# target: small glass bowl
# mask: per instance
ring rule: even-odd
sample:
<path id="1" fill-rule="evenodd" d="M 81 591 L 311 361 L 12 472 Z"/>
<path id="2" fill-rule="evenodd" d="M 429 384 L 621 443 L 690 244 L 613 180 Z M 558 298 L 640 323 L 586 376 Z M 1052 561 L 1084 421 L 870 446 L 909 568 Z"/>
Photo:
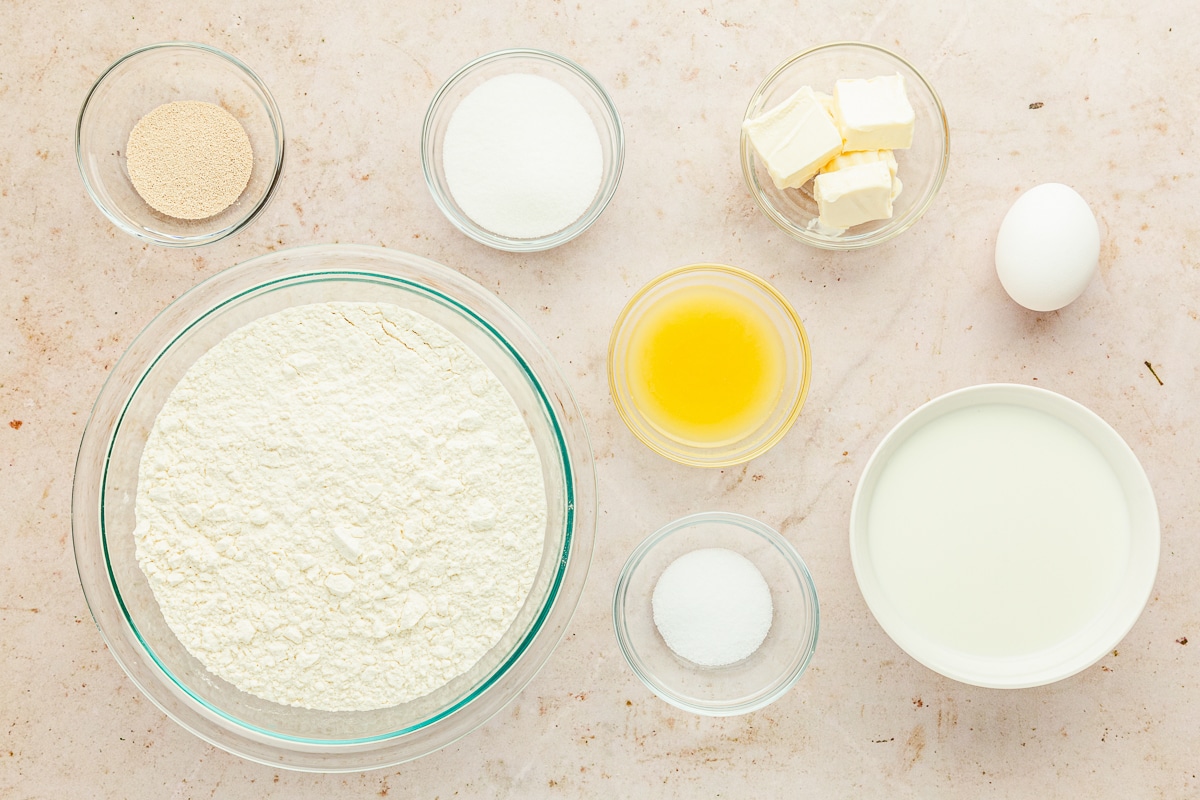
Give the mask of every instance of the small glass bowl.
<path id="1" fill-rule="evenodd" d="M 785 297 L 763 279 L 736 267 L 713 264 L 694 264 L 673 269 L 650 281 L 631 298 L 616 321 L 610 341 L 608 357 L 608 374 L 611 394 L 618 412 L 633 434 L 652 450 L 677 462 L 693 466 L 722 467 L 745 462 L 767 451 L 784 436 L 797 419 L 806 399 L 811 379 L 811 355 L 809 341 L 801 320 Z M 652 308 L 674 292 L 697 286 L 714 287 L 741 295 L 762 310 L 772 322 L 782 341 L 785 368 L 783 388 L 773 411 L 759 427 L 739 440 L 706 446 L 673 438 L 650 421 L 635 404 L 628 381 L 630 350 L 637 328 Z"/>
<path id="2" fill-rule="evenodd" d="M 610 97 L 598 81 L 574 62 L 552 53 L 533 49 L 507 49 L 482 56 L 462 67 L 443 84 L 430 103 L 422 128 L 421 157 L 425 180 L 436 204 L 453 225 L 475 241 L 500 250 L 515 252 L 531 252 L 547 250 L 572 240 L 588 229 L 599 217 L 614 195 L 622 172 L 624 156 L 624 135 L 618 112 Z M 513 73 L 538 75 L 555 81 L 579 100 L 595 125 L 601 144 L 603 161 L 601 183 L 591 204 L 577 220 L 561 230 L 537 238 L 514 238 L 498 234 L 479 226 L 455 201 L 447 183 L 442 157 L 443 140 L 450 120 L 460 102 L 488 79 Z"/>
<path id="3" fill-rule="evenodd" d="M 168 247 L 191 247 L 213 243 L 245 228 L 265 209 L 278 183 L 284 158 L 284 132 L 279 110 L 267 87 L 251 69 L 234 57 L 208 45 L 184 42 L 168 42 L 145 46 L 122 57 L 101 74 L 84 101 L 75 127 L 76 160 L 87 192 L 102 213 L 121 230 L 141 240 Z M 203 220 L 181 220 L 155 211 L 136 191 L 126 169 L 125 151 L 130 131 L 141 118 L 159 106 L 174 101 L 201 101 L 219 105 L 238 119 L 249 138 L 254 155 L 250 180 L 237 201 L 221 212 Z"/>
<path id="4" fill-rule="evenodd" d="M 945 179 L 949 161 L 949 130 L 944 110 L 935 90 L 914 66 L 892 51 L 870 44 L 854 42 L 836 42 L 815 47 L 790 57 L 767 76 L 752 95 L 743 120 L 757 116 L 780 103 L 804 85 L 816 91 L 831 94 L 837 79 L 870 78 L 898 73 L 904 78 L 907 94 L 916 116 L 912 148 L 895 151 L 903 190 L 894 202 L 892 218 L 862 223 L 837 236 L 815 229 L 818 210 L 810 182 L 800 189 L 777 189 L 743 129 L 740 140 L 740 155 L 744 180 L 757 205 L 772 222 L 795 239 L 821 249 L 850 250 L 878 245 L 909 229 L 928 209 Z"/>
<path id="5" fill-rule="evenodd" d="M 656 696 L 684 711 L 711 716 L 732 716 L 760 709 L 780 698 L 797 683 L 815 653 L 819 627 L 819 605 L 812 577 L 795 549 L 776 531 L 752 518 L 725 512 L 704 512 L 677 519 L 648 537 L 631 553 L 618 578 L 613 601 L 613 622 L 620 649 L 631 669 Z M 702 667 L 678 656 L 666 645 L 653 620 L 652 595 L 662 572 L 681 555 L 703 548 L 725 548 L 746 557 L 760 571 L 772 593 L 773 617 L 768 635 L 756 651 L 744 660 L 722 667 Z"/>

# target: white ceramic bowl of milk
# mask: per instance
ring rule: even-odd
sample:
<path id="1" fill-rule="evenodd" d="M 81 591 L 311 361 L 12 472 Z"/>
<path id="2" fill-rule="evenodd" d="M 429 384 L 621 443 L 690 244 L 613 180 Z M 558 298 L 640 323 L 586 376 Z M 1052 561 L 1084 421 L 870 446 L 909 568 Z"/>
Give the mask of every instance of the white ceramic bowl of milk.
<path id="1" fill-rule="evenodd" d="M 1082 405 L 1050 391 L 1022 385 L 994 384 L 966 388 L 936 398 L 911 413 L 884 438 L 865 468 L 852 504 L 850 541 L 854 570 L 867 604 L 888 635 L 914 659 L 941 674 L 964 683 L 993 688 L 1019 688 L 1048 684 L 1079 672 L 1109 653 L 1130 630 L 1149 598 L 1157 570 L 1160 541 L 1158 512 L 1148 479 L 1132 450 L 1106 422 Z"/>

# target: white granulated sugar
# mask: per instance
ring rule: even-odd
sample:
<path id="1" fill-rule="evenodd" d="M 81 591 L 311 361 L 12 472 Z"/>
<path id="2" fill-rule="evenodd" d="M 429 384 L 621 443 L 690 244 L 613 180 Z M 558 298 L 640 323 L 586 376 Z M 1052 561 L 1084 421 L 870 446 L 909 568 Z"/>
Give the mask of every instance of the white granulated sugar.
<path id="1" fill-rule="evenodd" d="M 692 551 L 674 560 L 663 572 L 656 584 L 652 597 L 652 611 L 654 622 L 668 647 L 679 656 L 701 666 L 716 667 L 732 664 L 751 656 L 764 641 L 772 625 L 773 603 L 769 587 L 758 568 L 742 554 L 723 548 L 707 548 Z"/>
<path id="2" fill-rule="evenodd" d="M 443 142 L 442 163 L 450 193 L 466 215 L 486 230 L 511 238 L 535 238 L 561 231 L 581 217 L 591 204 L 601 184 L 603 157 L 599 135 L 585 108 L 573 94 L 555 81 L 532 74 L 510 74 L 493 77 L 469 93 L 456 107 L 448 123 Z"/>
<path id="3" fill-rule="evenodd" d="M 540 562 L 547 510 L 539 456 L 516 404 L 491 370 L 457 338 L 438 324 L 395 305 L 359 303 L 326 303 L 294 307 L 260 318 L 226 337 L 190 367 L 157 417 L 142 456 L 136 502 L 136 553 L 167 622 L 184 646 L 213 673 L 251 694 L 279 703 L 323 710 L 363 710 L 399 704 L 429 693 L 474 666 L 512 624 L 532 585 Z"/>

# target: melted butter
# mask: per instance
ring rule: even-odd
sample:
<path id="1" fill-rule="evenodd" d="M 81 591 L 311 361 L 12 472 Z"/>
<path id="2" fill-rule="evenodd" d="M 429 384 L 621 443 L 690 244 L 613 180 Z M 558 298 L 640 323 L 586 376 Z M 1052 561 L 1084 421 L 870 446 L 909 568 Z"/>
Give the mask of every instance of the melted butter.
<path id="1" fill-rule="evenodd" d="M 677 441 L 708 446 L 742 439 L 766 423 L 782 394 L 785 376 L 784 344 L 771 320 L 761 308 L 741 295 L 715 287 L 692 286 L 670 294 L 648 310 L 630 336 L 628 385 L 634 403 L 649 423 L 665 435 Z"/>

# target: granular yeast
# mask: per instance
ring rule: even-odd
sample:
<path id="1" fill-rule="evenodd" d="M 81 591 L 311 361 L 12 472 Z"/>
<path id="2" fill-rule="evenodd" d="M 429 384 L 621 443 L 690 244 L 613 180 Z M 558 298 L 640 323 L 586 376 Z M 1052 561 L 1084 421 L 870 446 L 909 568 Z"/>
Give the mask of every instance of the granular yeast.
<path id="1" fill-rule="evenodd" d="M 207 219 L 226 209 L 237 200 L 249 182 L 253 164 L 253 155 L 248 135 L 236 118 L 222 107 L 211 103 L 195 101 L 179 101 L 161 105 L 143 117 L 131 130 L 126 149 L 127 171 L 136 191 L 154 209 L 169 216 L 186 220 Z"/>

